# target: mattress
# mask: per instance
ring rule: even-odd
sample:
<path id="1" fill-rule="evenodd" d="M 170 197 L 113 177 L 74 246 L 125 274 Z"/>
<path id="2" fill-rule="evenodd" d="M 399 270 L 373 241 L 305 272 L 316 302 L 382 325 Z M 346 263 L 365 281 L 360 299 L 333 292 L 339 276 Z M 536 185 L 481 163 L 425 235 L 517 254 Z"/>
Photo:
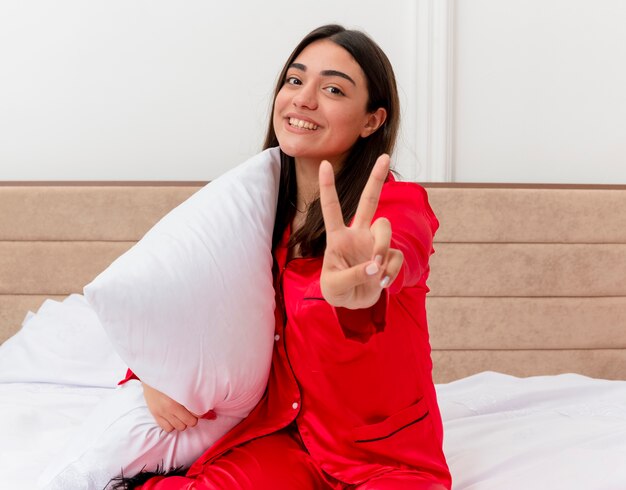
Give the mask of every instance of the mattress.
<path id="1" fill-rule="evenodd" d="M 596 379 L 574 373 L 521 378 L 490 371 L 485 372 L 436 386 L 444 424 L 444 450 L 452 473 L 454 489 L 480 490 L 503 489 L 573 489 L 626 490 L 626 449 L 626 381 Z M 117 382 L 124 375 L 125 366 L 112 349 L 93 313 L 81 295 L 71 295 L 63 301 L 46 300 L 36 314 L 28 313 L 20 331 L 0 347 L 0 487 L 15 489 L 37 489 L 37 479 L 53 456 L 61 452 L 95 407 L 118 389 Z"/>

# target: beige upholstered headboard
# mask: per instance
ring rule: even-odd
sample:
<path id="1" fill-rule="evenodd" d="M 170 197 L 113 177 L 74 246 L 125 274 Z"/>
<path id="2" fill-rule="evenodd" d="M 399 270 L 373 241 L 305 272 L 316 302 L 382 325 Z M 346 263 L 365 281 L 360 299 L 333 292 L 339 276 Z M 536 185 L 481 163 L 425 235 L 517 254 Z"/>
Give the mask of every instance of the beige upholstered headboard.
<path id="1" fill-rule="evenodd" d="M 555 186 L 435 185 L 428 188 L 432 205 L 441 222 L 431 266 L 430 294 L 428 307 L 435 374 L 438 381 L 444 382 L 484 370 L 493 370 L 521 376 L 574 372 L 611 379 L 626 379 L 626 186 Z"/>
<path id="2" fill-rule="evenodd" d="M 428 310 L 436 382 L 445 382 L 485 370 L 493 370 L 521 376 L 573 372 L 611 379 L 626 379 L 626 186 L 528 186 L 427 184 L 432 206 L 441 222 L 432 259 Z M 18 330 L 28 310 L 35 311 L 46 298 L 60 299 L 81 288 L 142 236 L 163 215 L 198 189 L 203 183 L 0 183 L 0 342 Z"/>

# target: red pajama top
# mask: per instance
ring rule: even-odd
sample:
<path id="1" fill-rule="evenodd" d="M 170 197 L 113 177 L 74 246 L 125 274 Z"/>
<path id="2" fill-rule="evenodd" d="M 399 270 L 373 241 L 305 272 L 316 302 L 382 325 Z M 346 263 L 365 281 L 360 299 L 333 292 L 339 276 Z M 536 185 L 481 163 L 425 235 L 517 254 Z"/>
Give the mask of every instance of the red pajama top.
<path id="1" fill-rule="evenodd" d="M 427 473 L 446 486 L 450 486 L 450 474 L 442 450 L 443 428 L 431 374 L 432 366 L 425 307 L 430 256 L 433 252 L 432 241 L 439 224 L 429 205 L 425 190 L 416 184 L 397 182 L 391 178 L 384 184 L 375 218 L 383 216 L 390 220 L 392 227 L 392 247 L 403 251 L 404 262 L 398 277 L 389 289 L 384 290 L 378 303 L 369 309 L 353 310 L 332 307 L 323 299 L 320 289 L 321 258 L 298 258 L 286 261 L 289 229 L 274 254 L 280 272 L 275 279 L 276 298 L 274 351 L 267 389 L 262 399 L 248 416 L 204 453 L 190 468 L 187 475 L 191 477 L 201 474 L 205 466 L 233 447 L 284 428 L 294 422 L 307 449 L 323 470 L 340 481 L 357 484 L 395 469 L 412 470 Z"/>

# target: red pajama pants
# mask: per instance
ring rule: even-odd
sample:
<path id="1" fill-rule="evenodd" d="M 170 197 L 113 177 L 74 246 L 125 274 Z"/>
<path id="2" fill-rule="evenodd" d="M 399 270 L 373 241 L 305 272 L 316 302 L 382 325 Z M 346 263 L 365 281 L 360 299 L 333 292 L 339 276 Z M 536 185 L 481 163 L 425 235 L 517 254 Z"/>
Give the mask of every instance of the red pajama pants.
<path id="1" fill-rule="evenodd" d="M 154 477 L 142 486 L 141 490 L 349 490 L 448 490 L 444 486 L 429 479 L 427 474 L 406 470 L 398 470 L 372 479 L 360 485 L 349 485 L 338 481 L 323 472 L 304 447 L 297 432 L 292 429 L 285 429 L 264 437 L 255 439 L 230 450 L 205 468 L 202 474 L 193 479 L 185 477 Z"/>

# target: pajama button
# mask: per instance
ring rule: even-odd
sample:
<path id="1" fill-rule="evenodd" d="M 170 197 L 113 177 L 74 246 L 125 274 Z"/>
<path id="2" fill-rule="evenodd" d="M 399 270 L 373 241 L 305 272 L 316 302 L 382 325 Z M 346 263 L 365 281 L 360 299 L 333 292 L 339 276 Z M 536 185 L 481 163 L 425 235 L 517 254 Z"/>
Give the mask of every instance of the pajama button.
<path id="1" fill-rule="evenodd" d="M 292 407 L 294 410 L 298 408 L 298 406 L 299 406 L 297 402 L 294 402 L 292 405 Z"/>
<path id="2" fill-rule="evenodd" d="M 276 342 L 277 341 L 280 339 L 280 335 L 278 334 L 276 334 L 274 338 Z"/>

